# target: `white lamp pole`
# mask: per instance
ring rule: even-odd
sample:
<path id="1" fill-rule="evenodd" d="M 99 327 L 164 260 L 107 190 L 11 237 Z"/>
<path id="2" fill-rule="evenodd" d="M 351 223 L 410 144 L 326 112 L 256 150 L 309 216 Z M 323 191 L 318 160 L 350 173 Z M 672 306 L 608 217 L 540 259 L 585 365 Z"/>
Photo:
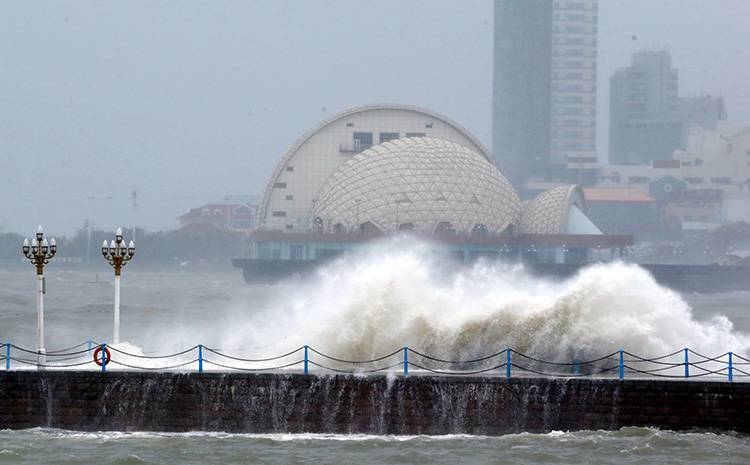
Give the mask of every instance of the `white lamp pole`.
<path id="1" fill-rule="evenodd" d="M 124 242 L 121 228 L 117 228 L 115 239 L 109 245 L 105 239 L 102 245 L 102 256 L 114 267 L 115 279 L 114 313 L 113 336 L 113 344 L 119 344 L 120 340 L 120 281 L 122 268 L 126 263 L 132 259 L 135 253 L 135 245 L 132 239 L 127 247 Z"/>
<path id="2" fill-rule="evenodd" d="M 37 335 L 38 337 L 37 368 L 43 371 L 45 362 L 44 333 L 44 295 L 45 291 L 44 270 L 44 266 L 55 256 L 57 249 L 56 243 L 53 237 L 49 243 L 43 236 L 43 230 L 40 225 L 34 239 L 29 243 L 29 239 L 24 239 L 22 246 L 22 253 L 36 267 L 37 275 L 37 310 L 38 322 Z"/>

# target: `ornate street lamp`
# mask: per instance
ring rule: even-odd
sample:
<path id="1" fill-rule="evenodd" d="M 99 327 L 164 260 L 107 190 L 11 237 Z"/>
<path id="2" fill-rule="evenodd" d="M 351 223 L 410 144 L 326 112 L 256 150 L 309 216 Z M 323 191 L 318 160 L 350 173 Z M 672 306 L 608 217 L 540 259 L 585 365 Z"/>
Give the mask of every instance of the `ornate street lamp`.
<path id="1" fill-rule="evenodd" d="M 44 266 L 55 256 L 57 249 L 54 237 L 48 242 L 44 237 L 42 228 L 40 225 L 34 238 L 30 243 L 28 239 L 24 239 L 22 246 L 22 253 L 36 267 L 37 277 L 37 292 L 38 340 L 38 369 L 42 369 L 45 362 L 44 333 L 44 295 L 45 291 L 44 270 Z"/>
<path id="2" fill-rule="evenodd" d="M 126 246 L 124 242 L 121 228 L 117 228 L 115 239 L 109 245 L 105 239 L 102 245 L 102 256 L 113 266 L 115 275 L 115 290 L 114 313 L 113 344 L 118 344 L 120 339 L 119 337 L 120 331 L 120 279 L 122 267 L 133 258 L 135 251 L 135 245 L 133 240 Z"/>

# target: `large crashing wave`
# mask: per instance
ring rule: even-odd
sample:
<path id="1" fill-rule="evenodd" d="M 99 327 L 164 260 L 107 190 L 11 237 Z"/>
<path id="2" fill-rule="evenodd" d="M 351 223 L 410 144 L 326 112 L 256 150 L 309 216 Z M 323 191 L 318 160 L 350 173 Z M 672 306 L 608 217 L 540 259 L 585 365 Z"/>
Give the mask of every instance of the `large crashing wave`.
<path id="1" fill-rule="evenodd" d="M 717 317 L 707 322 L 696 321 L 688 304 L 678 294 L 657 284 L 648 272 L 637 266 L 620 263 L 592 265 L 566 281 L 558 282 L 531 276 L 520 266 L 485 261 L 449 274 L 443 272 L 447 264 L 433 257 L 429 245 L 405 238 L 394 238 L 325 266 L 312 278 L 291 280 L 274 287 L 274 297 L 264 310 L 226 335 L 228 346 L 247 347 L 247 341 L 280 352 L 305 344 L 343 358 L 366 359 L 386 354 L 405 345 L 436 356 L 466 359 L 489 354 L 507 347 L 548 360 L 567 360 L 601 356 L 622 348 L 645 357 L 663 355 L 685 347 L 709 354 L 719 354 L 729 350 L 746 352 L 750 338 L 733 331 L 732 324 L 726 317 Z"/>

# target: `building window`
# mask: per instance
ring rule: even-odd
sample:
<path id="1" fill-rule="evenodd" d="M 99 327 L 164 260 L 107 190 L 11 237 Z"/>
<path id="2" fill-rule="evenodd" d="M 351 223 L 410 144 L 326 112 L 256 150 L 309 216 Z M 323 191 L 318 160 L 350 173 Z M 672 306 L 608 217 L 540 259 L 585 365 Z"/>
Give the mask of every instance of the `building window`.
<path id="1" fill-rule="evenodd" d="M 272 216 L 275 217 L 286 217 L 286 212 L 284 211 L 273 211 Z"/>
<path id="2" fill-rule="evenodd" d="M 288 185 L 284 182 L 275 182 L 273 185 L 274 188 L 286 188 L 287 186 Z"/>
<path id="3" fill-rule="evenodd" d="M 294 196 L 292 195 L 286 195 L 286 200 L 294 200 Z"/>
<path id="4" fill-rule="evenodd" d="M 287 172 L 292 172 L 294 171 L 294 167 L 292 166 L 287 166 L 286 169 Z"/>
<path id="5" fill-rule="evenodd" d="M 687 177 L 683 179 L 686 183 L 693 184 L 700 184 L 703 182 L 703 178 L 695 177 Z"/>
<path id="6" fill-rule="evenodd" d="M 426 133 L 420 132 L 407 132 L 406 135 L 406 137 L 425 137 L 426 135 Z"/>
<path id="7" fill-rule="evenodd" d="M 628 178 L 629 183 L 640 184 L 645 184 L 649 182 L 649 178 L 648 177 L 636 176 L 632 176 Z"/>
<path id="8" fill-rule="evenodd" d="M 373 132 L 353 132 L 353 148 L 355 152 L 363 151 L 371 147 L 373 143 Z"/>
<path id="9" fill-rule="evenodd" d="M 379 141 L 381 144 L 388 141 L 394 140 L 399 138 L 399 133 L 397 132 L 381 132 L 379 135 Z"/>
<path id="10" fill-rule="evenodd" d="M 350 122 L 345 125 L 348 127 L 353 127 L 354 125 L 354 124 Z"/>
<path id="11" fill-rule="evenodd" d="M 730 178 L 720 177 L 722 178 L 711 178 L 712 183 L 715 184 L 727 185 L 730 184 Z"/>

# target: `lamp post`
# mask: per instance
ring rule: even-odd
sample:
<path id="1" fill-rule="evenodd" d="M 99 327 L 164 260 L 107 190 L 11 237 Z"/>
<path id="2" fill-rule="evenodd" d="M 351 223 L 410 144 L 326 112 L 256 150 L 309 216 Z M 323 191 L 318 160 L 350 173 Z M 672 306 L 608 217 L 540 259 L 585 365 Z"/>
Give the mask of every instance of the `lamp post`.
<path id="1" fill-rule="evenodd" d="M 44 334 L 44 295 L 45 291 L 44 270 L 44 266 L 55 256 L 57 249 L 54 237 L 49 242 L 44 238 L 42 226 L 39 226 L 38 231 L 30 244 L 28 239 L 24 239 L 22 246 L 22 253 L 36 267 L 37 277 L 37 306 L 38 326 L 37 330 L 38 342 L 38 355 L 37 362 L 39 370 L 43 370 L 45 361 Z"/>
<path id="2" fill-rule="evenodd" d="M 119 337 L 120 331 L 120 279 L 122 267 L 133 258 L 135 251 L 135 245 L 132 239 L 126 247 L 123 237 L 121 228 L 117 228 L 115 238 L 109 245 L 105 239 L 102 245 L 102 256 L 114 267 L 115 279 L 114 321 L 113 330 L 113 344 L 118 344 L 120 339 Z"/>

